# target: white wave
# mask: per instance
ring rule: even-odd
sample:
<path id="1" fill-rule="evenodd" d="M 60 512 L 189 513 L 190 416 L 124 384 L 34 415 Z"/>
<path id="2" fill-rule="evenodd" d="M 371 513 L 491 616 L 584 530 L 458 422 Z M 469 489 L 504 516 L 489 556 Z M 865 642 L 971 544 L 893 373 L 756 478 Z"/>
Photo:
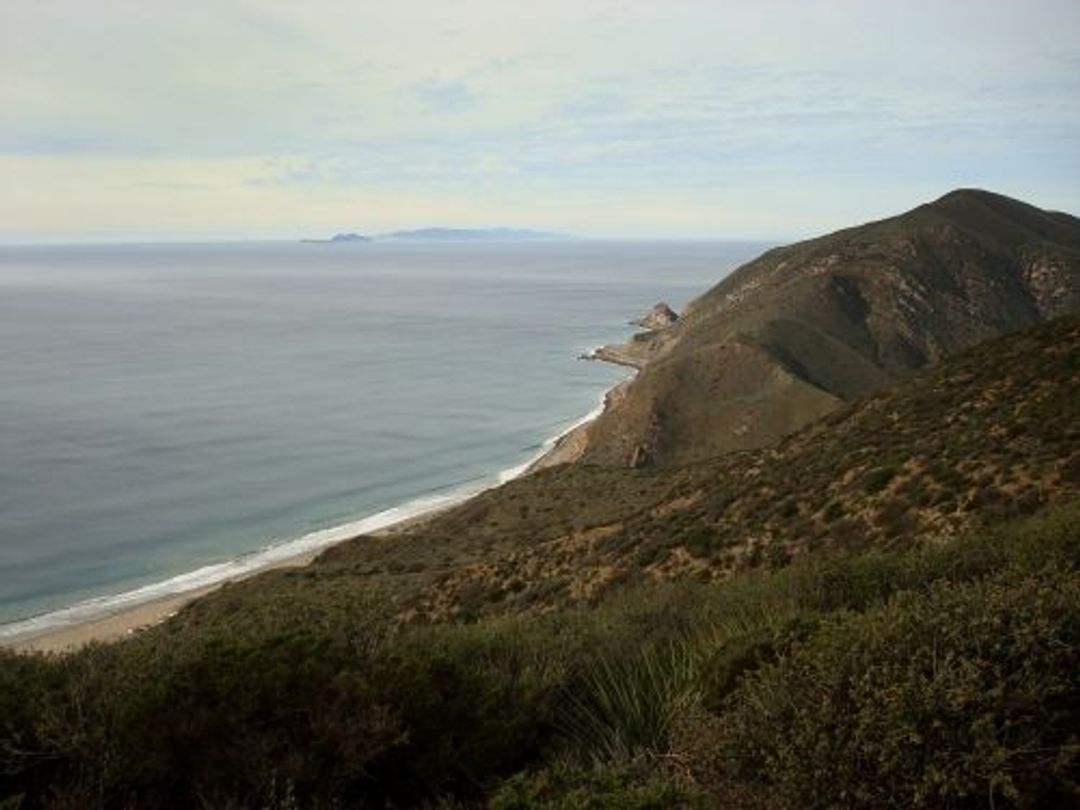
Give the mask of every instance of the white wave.
<path id="1" fill-rule="evenodd" d="M 562 438 L 599 417 L 605 408 L 608 391 L 599 397 L 598 405 L 584 416 L 573 422 L 559 432 L 545 440 L 540 446 L 536 453 L 524 462 L 501 472 L 498 476 L 498 484 L 504 484 L 522 475 L 549 452 Z"/>
<path id="2" fill-rule="evenodd" d="M 315 552 L 360 535 L 367 534 L 458 504 L 490 488 L 504 484 L 522 475 L 567 434 L 594 420 L 603 412 L 610 389 L 602 394 L 595 408 L 543 442 L 536 454 L 524 462 L 501 471 L 491 479 L 476 481 L 445 491 L 422 496 L 355 521 L 311 532 L 294 539 L 273 543 L 236 558 L 207 566 L 118 594 L 90 598 L 61 609 L 0 625 L 0 644 L 10 644 L 65 628 L 106 618 L 128 609 L 167 597 L 180 595 L 247 576 L 299 556 Z"/>
<path id="3" fill-rule="evenodd" d="M 368 534 L 404 521 L 445 508 L 466 500 L 486 487 L 478 483 L 445 492 L 423 496 L 358 520 L 305 534 L 295 539 L 271 544 L 237 558 L 209 565 L 154 583 L 117 594 L 91 598 L 67 607 L 0 626 L 0 643 L 11 643 L 52 631 L 105 618 L 127 609 L 168 597 L 179 595 L 244 577 L 296 557 L 318 551 L 362 534 Z"/>

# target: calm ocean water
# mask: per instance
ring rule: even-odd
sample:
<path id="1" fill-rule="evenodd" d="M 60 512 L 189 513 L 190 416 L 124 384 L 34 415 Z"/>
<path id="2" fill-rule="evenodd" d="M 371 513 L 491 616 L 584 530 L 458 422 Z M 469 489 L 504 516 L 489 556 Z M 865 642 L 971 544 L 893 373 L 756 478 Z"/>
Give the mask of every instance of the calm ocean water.
<path id="1" fill-rule="evenodd" d="M 762 250 L 760 244 L 568 242 L 543 243 L 310 245 L 298 244 L 88 246 L 0 248 L 0 623 L 38 615 L 37 623 L 0 626 L 0 639 L 99 613 L 123 603 L 208 581 L 256 562 L 333 539 L 334 529 L 394 508 L 393 516 L 415 512 L 435 500 L 492 484 L 503 471 L 533 458 L 544 441 L 593 409 L 601 393 L 625 375 L 619 369 L 575 359 L 583 350 L 628 336 L 627 320 L 663 298 L 677 307 Z M 76 611 L 39 616 L 78 603 Z M 358 528 L 385 523 L 386 513 Z"/>

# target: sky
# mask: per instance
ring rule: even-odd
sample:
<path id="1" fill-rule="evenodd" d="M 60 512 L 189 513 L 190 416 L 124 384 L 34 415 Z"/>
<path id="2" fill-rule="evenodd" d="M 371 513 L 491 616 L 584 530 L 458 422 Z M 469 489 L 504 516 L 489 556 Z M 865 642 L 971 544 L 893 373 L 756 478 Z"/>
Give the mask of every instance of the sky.
<path id="1" fill-rule="evenodd" d="M 801 237 L 899 212 L 961 186 L 989 188 L 1046 207 L 1080 214 L 1080 3 L 1075 0 L 621 0 L 356 0 L 352 2 L 253 0 L 0 0 L 0 242 L 117 241 L 290 238 L 435 225 L 535 227 L 589 236 L 778 239 Z"/>

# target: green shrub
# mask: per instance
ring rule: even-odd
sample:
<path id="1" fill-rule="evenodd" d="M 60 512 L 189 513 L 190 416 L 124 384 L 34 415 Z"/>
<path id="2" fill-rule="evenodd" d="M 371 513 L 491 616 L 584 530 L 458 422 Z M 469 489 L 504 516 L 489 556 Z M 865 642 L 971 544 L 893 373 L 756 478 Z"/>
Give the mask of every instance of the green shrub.
<path id="1" fill-rule="evenodd" d="M 718 544 L 716 532 L 709 525 L 697 525 L 684 532 L 679 539 L 682 545 L 695 556 L 707 558 Z"/>
<path id="2" fill-rule="evenodd" d="M 839 501 L 831 501 L 826 506 L 823 513 L 823 518 L 827 523 L 831 523 L 841 518 L 844 514 L 844 505 Z"/>
<path id="3" fill-rule="evenodd" d="M 401 629 L 388 622 L 387 596 L 281 574 L 257 588 L 230 587 L 169 623 L 124 642 L 57 657 L 0 654 L 0 802 L 21 796 L 22 807 L 255 807 L 412 806 L 440 799 L 476 803 L 515 772 L 499 794 L 527 801 L 585 801 L 591 790 L 612 806 L 673 796 L 667 783 L 639 779 L 636 764 L 685 766 L 714 789 L 720 806 L 748 806 L 756 796 L 801 807 L 814 790 L 837 805 L 865 804 L 895 790 L 898 804 L 977 804 L 992 794 L 998 807 L 1048 800 L 1066 789 L 1072 749 L 1063 722 L 1076 726 L 1076 571 L 1080 558 L 1080 502 L 947 544 L 868 553 L 809 555 L 775 572 L 755 571 L 722 583 L 668 582 L 617 589 L 594 607 Z M 570 756 L 588 766 L 563 776 L 550 769 Z"/>
<path id="4" fill-rule="evenodd" d="M 654 766 L 633 763 L 617 767 L 605 766 L 582 767 L 560 762 L 539 772 L 515 776 L 500 787 L 489 803 L 490 810 L 667 810 L 671 808 L 704 808 L 708 806 L 703 796 L 678 787 L 658 775 Z"/>
<path id="5" fill-rule="evenodd" d="M 1080 577 L 1073 573 L 1005 571 L 997 576 L 958 587 L 941 582 L 925 594 L 904 591 L 881 608 L 862 615 L 844 613 L 780 660 L 748 675 L 724 705 L 717 735 L 728 777 L 764 788 L 775 806 L 806 808 L 848 806 L 938 807 L 987 802 L 1002 806 L 1049 807 L 1073 794 L 1078 757 L 1080 642 Z"/>
<path id="6" fill-rule="evenodd" d="M 898 471 L 898 467 L 894 465 L 882 465 L 874 468 L 867 472 L 863 479 L 862 484 L 863 491 L 868 494 L 874 494 L 884 489 L 893 479 Z"/>

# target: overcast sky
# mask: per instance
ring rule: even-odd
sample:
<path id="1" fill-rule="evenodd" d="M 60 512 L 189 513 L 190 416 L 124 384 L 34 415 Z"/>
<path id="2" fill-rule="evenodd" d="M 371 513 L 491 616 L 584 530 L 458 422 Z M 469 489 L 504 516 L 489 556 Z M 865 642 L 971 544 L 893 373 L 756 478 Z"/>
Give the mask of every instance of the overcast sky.
<path id="1" fill-rule="evenodd" d="M 392 0 L 341 2 L 250 0 L 77 0 L 0 0 L 0 241 L 292 237 L 429 225 L 517 225 L 596 235 L 794 238 L 903 210 L 961 185 L 987 188 L 1080 214 L 1080 3 L 1075 0 L 817 0 L 723 2 L 719 0 Z"/>

